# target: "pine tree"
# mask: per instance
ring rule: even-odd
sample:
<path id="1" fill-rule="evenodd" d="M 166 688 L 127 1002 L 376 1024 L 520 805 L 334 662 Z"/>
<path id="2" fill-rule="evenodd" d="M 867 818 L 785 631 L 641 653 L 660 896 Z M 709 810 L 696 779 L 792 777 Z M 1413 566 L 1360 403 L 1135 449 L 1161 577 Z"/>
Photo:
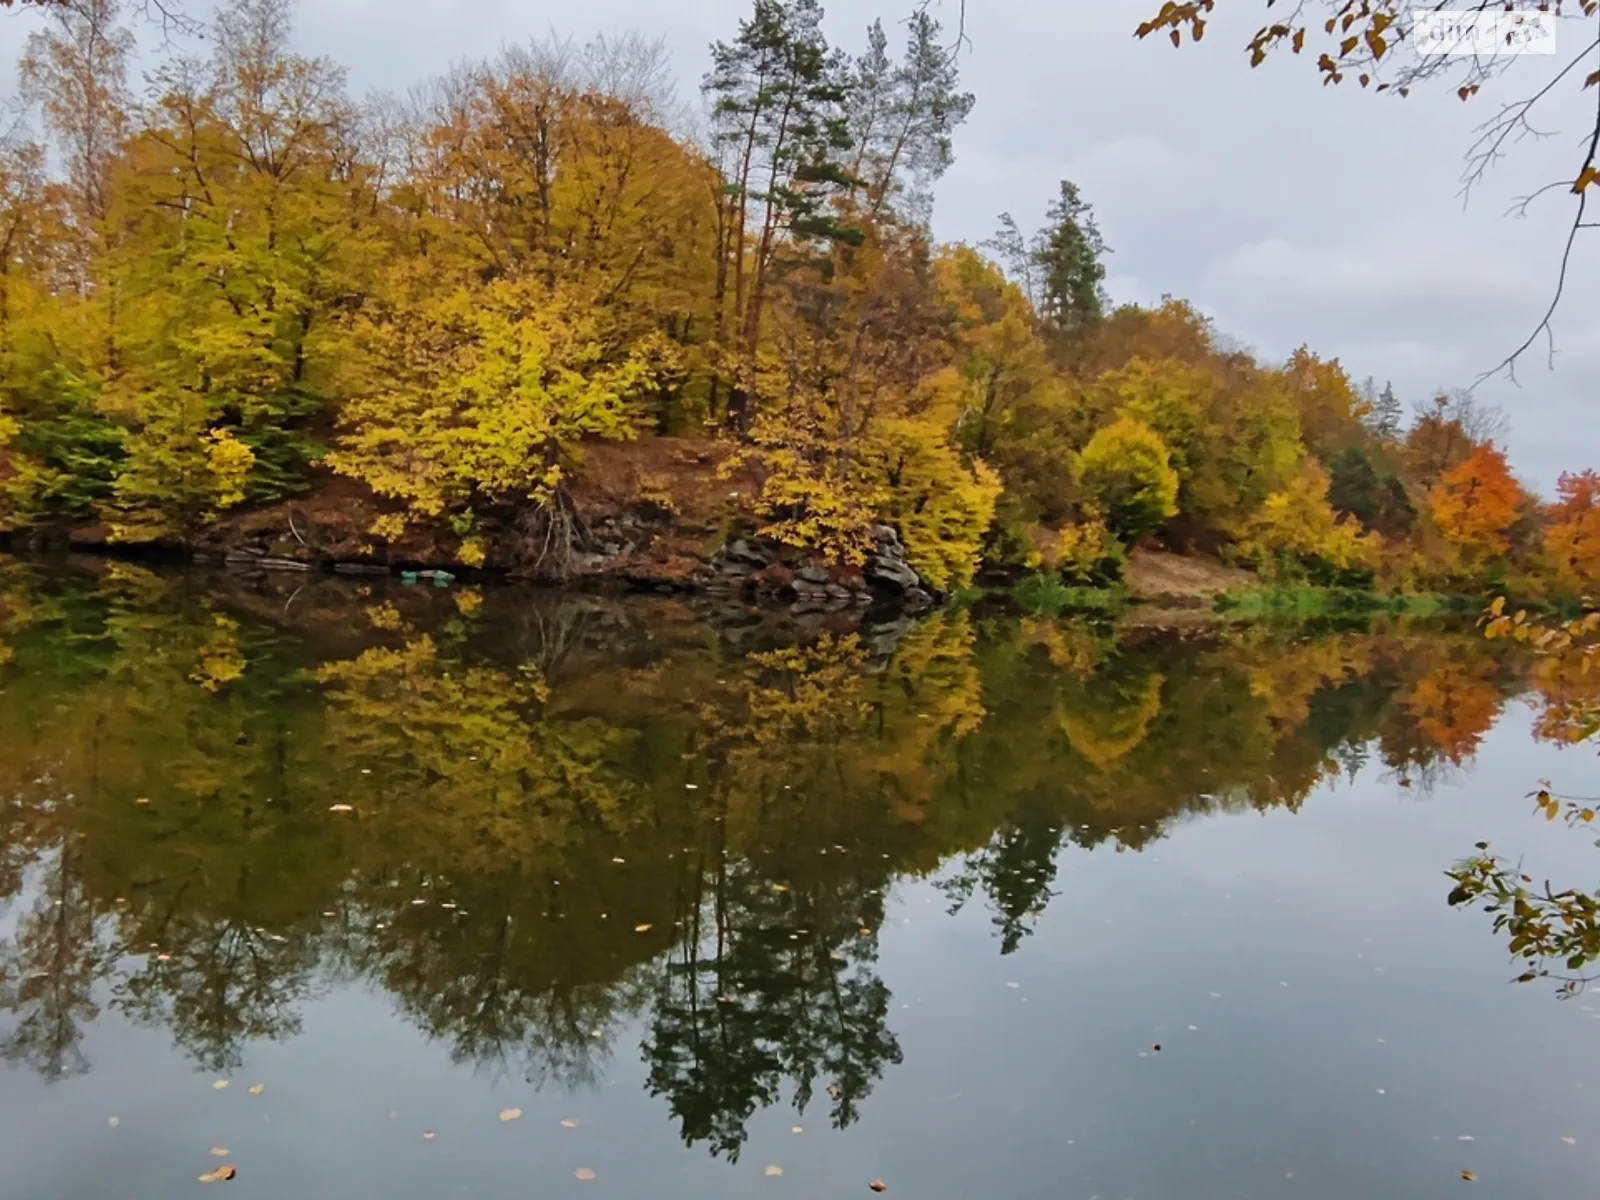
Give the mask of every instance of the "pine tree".
<path id="1" fill-rule="evenodd" d="M 1387 382 L 1374 404 L 1369 426 L 1376 435 L 1388 441 L 1398 438 L 1403 417 L 1402 406 L 1393 391 L 1391 383 Z"/>
<path id="2" fill-rule="evenodd" d="M 711 103 L 713 148 L 728 179 L 723 190 L 731 206 L 723 252 L 733 275 L 734 354 L 739 375 L 749 375 L 759 342 L 771 262 L 784 239 L 859 237 L 859 233 L 838 223 L 826 202 L 850 184 L 850 175 L 837 159 L 852 146 L 844 102 L 849 92 L 847 58 L 829 47 L 820 27 L 822 10 L 815 0 L 756 0 L 751 17 L 741 22 L 734 41 L 712 45 L 713 68 L 703 79 L 702 90 Z M 744 426 L 748 397 L 743 381 L 736 382 L 730 396 L 728 417 L 733 425 Z"/>
<path id="3" fill-rule="evenodd" d="M 1063 179 L 1059 195 L 1047 211 L 1047 223 L 1038 240 L 1035 257 L 1039 270 L 1043 320 L 1058 333 L 1070 335 L 1079 333 L 1101 320 L 1107 301 L 1102 285 L 1106 272 L 1102 260 L 1108 250 L 1097 227 L 1090 204 L 1083 200 L 1076 185 Z"/>
<path id="4" fill-rule="evenodd" d="M 1104 314 L 1108 301 L 1102 285 L 1106 273 L 1102 258 L 1111 251 L 1105 246 L 1089 205 L 1072 182 L 1063 180 L 1056 200 L 1047 208 L 1047 224 L 1030 238 L 1025 236 L 1010 213 L 1001 214 L 999 231 L 981 245 L 995 253 L 1012 281 L 1018 285 L 1034 306 L 1045 328 L 1059 334 L 1076 335 L 1097 324 Z"/>

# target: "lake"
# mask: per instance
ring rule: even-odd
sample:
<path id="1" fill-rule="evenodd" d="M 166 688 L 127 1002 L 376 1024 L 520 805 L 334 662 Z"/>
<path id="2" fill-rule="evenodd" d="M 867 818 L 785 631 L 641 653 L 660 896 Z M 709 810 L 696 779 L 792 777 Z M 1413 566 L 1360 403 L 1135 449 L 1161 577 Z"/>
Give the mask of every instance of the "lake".
<path id="1" fill-rule="evenodd" d="M 1525 663 L 1469 626 L 1158 631 L 947 610 L 920 621 L 762 615 L 659 598 L 623 600 L 299 576 L 250 581 L 125 563 L 0 564 L 0 1194 L 9 1200 L 167 1200 L 228 1165 L 237 1195 L 294 1198 L 869 1196 L 1149 1200 L 1167 1197 L 1578 1197 L 1600 1183 L 1600 999 L 1522 983 L 1488 915 L 1447 906 L 1447 870 L 1481 840 L 1559 881 L 1592 885 L 1600 859 L 1592 836 L 1534 816 L 1528 794 L 1544 778 L 1577 795 L 1596 792 L 1594 748 L 1558 748 Z"/>

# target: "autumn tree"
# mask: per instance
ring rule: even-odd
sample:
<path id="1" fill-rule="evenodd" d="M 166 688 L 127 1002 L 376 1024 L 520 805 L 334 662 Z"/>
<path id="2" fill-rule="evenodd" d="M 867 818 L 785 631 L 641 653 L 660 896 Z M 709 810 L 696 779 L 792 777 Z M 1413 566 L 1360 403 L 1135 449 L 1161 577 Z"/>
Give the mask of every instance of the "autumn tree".
<path id="1" fill-rule="evenodd" d="M 647 347 L 617 348 L 603 341 L 592 297 L 570 290 L 550 289 L 539 278 L 526 276 L 434 292 L 421 270 L 404 266 L 382 300 L 362 313 L 354 326 L 362 356 L 351 368 L 341 419 L 344 431 L 328 463 L 338 473 L 360 479 L 379 495 L 400 501 L 403 509 L 380 520 L 373 533 L 393 540 L 416 518 L 450 518 L 462 539 L 462 560 L 476 564 L 484 559 L 482 517 L 500 506 L 519 523 L 527 562 L 560 571 L 583 537 L 564 484 L 584 437 L 627 439 L 636 434 L 632 402 L 651 385 L 658 364 Z"/>
<path id="2" fill-rule="evenodd" d="M 1511 474 L 1504 455 L 1491 444 L 1483 444 L 1473 450 L 1467 458 L 1444 473 L 1428 494 L 1428 506 L 1434 521 L 1445 537 L 1465 553 L 1491 558 L 1501 556 L 1511 547 L 1506 533 L 1516 521 L 1524 492 Z"/>
<path id="3" fill-rule="evenodd" d="M 1342 448 L 1365 441 L 1366 424 L 1373 411 L 1373 405 L 1359 392 L 1338 360 L 1323 360 L 1302 345 L 1291 356 L 1283 370 L 1294 396 L 1302 438 L 1308 450 L 1326 463 Z"/>
<path id="4" fill-rule="evenodd" d="M 1337 514 L 1329 503 L 1329 478 L 1314 459 L 1307 459 L 1286 488 L 1269 496 L 1251 520 L 1242 548 L 1243 554 L 1268 574 L 1307 574 L 1315 583 L 1368 584 L 1378 563 L 1379 545 L 1375 536 L 1363 531 L 1357 521 Z"/>
<path id="5" fill-rule="evenodd" d="M 23 97 L 39 107 L 63 162 L 70 199 L 68 225 L 64 231 L 71 239 L 73 284 L 84 295 L 96 288 L 96 257 L 105 251 L 111 203 L 111 174 L 128 130 L 132 99 L 127 78 L 135 39 L 123 21 L 124 0 L 78 0 L 52 9 L 45 28 L 29 36 L 19 73 Z M 114 316 L 108 312 L 103 319 L 114 327 Z M 108 347 L 114 333 L 107 331 Z"/>
<path id="6" fill-rule="evenodd" d="M 1485 405 L 1465 391 L 1438 395 L 1429 403 L 1419 405 L 1403 446 L 1404 460 L 1412 476 L 1424 487 L 1430 487 L 1447 471 L 1463 462 L 1479 446 L 1502 440 L 1510 427 L 1503 413 L 1495 407 Z"/>
<path id="7" fill-rule="evenodd" d="M 1134 418 L 1123 417 L 1097 432 L 1082 452 L 1082 466 L 1085 485 L 1103 507 L 1112 528 L 1130 543 L 1153 531 L 1178 512 L 1179 475 L 1172 469 L 1166 446 L 1156 431 Z"/>
<path id="8" fill-rule="evenodd" d="M 1600 581 L 1600 477 L 1593 469 L 1577 473 L 1563 473 L 1557 483 L 1557 502 L 1549 506 L 1545 511 L 1544 550 L 1552 561 L 1560 582 L 1567 588 L 1585 594 Z"/>
<path id="9" fill-rule="evenodd" d="M 342 93 L 342 73 L 328 61 L 302 58 L 289 52 L 290 0 L 233 0 L 217 14 L 212 54 L 205 61 L 177 59 L 156 75 L 157 95 L 118 179 L 117 215 L 123 232 L 112 275 L 125 310 L 124 368 L 104 404 L 129 429 L 126 464 L 108 511 L 120 537 L 144 538 L 168 532 L 160 515 L 177 480 L 195 491 L 173 529 L 223 503 L 277 498 L 301 485 L 307 464 L 321 452 L 303 429 L 325 405 L 326 363 L 338 353 L 334 311 L 362 291 L 377 250 L 366 230 L 372 200 L 364 167 L 350 145 L 353 114 Z M 233 448 L 232 467 L 245 470 L 242 485 L 205 498 L 206 460 L 219 445 Z"/>
<path id="10" fill-rule="evenodd" d="M 1135 359 L 1121 368 L 1103 373 L 1091 384 L 1090 400 L 1102 414 L 1131 416 L 1152 428 L 1166 445 L 1181 482 L 1177 505 L 1183 516 L 1185 540 L 1198 536 L 1210 539 L 1233 536 L 1262 502 L 1291 478 L 1303 453 L 1293 401 L 1280 375 L 1251 366 L 1239 370 L 1228 364 Z"/>

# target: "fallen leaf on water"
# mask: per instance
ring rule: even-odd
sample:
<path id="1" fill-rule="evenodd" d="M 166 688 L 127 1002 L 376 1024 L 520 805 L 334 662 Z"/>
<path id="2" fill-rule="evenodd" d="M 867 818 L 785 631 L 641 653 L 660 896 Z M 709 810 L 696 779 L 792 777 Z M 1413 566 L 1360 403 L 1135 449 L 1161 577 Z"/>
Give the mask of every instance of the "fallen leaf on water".
<path id="1" fill-rule="evenodd" d="M 1457 1141 L 1470 1142 L 1474 1140 L 1474 1137 L 1470 1135 L 1460 1135 Z"/>
<path id="2" fill-rule="evenodd" d="M 229 1081 L 225 1080 L 217 1080 L 211 1086 L 216 1090 L 221 1090 L 226 1089 L 229 1085 Z"/>
<path id="3" fill-rule="evenodd" d="M 208 1183 L 232 1181 L 237 1175 L 237 1169 L 230 1165 L 222 1165 L 211 1172 L 200 1176 L 198 1181 Z"/>
<path id="4" fill-rule="evenodd" d="M 626 859 L 622 857 L 613 857 L 611 861 L 615 864 L 626 864 Z"/>
<path id="5" fill-rule="evenodd" d="M 213 1157 L 224 1158 L 228 1157 L 231 1152 L 226 1148 L 214 1146 L 209 1152 Z"/>
<path id="6" fill-rule="evenodd" d="M 829 1096 L 836 1099 L 842 1095 L 842 1088 L 836 1084 L 831 1084 L 827 1086 L 826 1091 Z"/>
<path id="7" fill-rule="evenodd" d="M 644 933 L 650 931 L 653 927 L 653 925 L 649 923 L 643 923 L 635 926 L 634 932 L 639 933 Z"/>
<path id="8" fill-rule="evenodd" d="M 887 1186 L 882 1180 L 873 1180 L 868 1186 L 872 1191 L 880 1193 L 887 1190 Z"/>
<path id="9" fill-rule="evenodd" d="M 799 1126 L 794 1126 L 791 1130 L 792 1134 L 799 1134 L 803 1133 L 803 1127 Z"/>
<path id="10" fill-rule="evenodd" d="M 509 1122 L 518 1119 L 522 1116 L 522 1110 L 519 1108 L 509 1108 L 499 1113 L 499 1119 L 503 1122 Z"/>
<path id="11" fill-rule="evenodd" d="M 250 1095 L 261 1095 L 264 1091 L 264 1084 L 258 1084 L 251 1086 L 248 1090 Z"/>
<path id="12" fill-rule="evenodd" d="M 594 1171 L 588 1168 L 580 1168 L 574 1172 L 576 1179 L 584 1181 L 591 1181 L 595 1179 L 596 1175 Z"/>
<path id="13" fill-rule="evenodd" d="M 776 1177 L 783 1175 L 783 1168 L 776 1165 L 770 1165 L 765 1168 L 765 1175 L 768 1177 Z"/>
<path id="14" fill-rule="evenodd" d="M 109 1117 L 107 1122 L 110 1127 L 115 1128 L 120 1125 L 120 1118 L 116 1116 Z"/>
<path id="15" fill-rule="evenodd" d="M 1461 1173 L 1461 1178 L 1466 1181 L 1470 1182 L 1476 1180 L 1476 1176 L 1474 1172 L 1470 1170 L 1463 1170 Z"/>
<path id="16" fill-rule="evenodd" d="M 150 802 L 147 797 L 138 797 L 134 800 L 136 804 L 144 805 Z"/>
<path id="17" fill-rule="evenodd" d="M 338 803 L 330 806 L 328 811 L 336 813 L 353 812 L 353 806 L 345 803 Z"/>
<path id="18" fill-rule="evenodd" d="M 1016 982 L 1007 982 L 1006 987 L 1010 989 L 1018 989 L 1020 986 L 1020 984 Z"/>
<path id="19" fill-rule="evenodd" d="M 1162 1048 L 1160 1043 L 1154 1043 L 1152 1047 L 1153 1051 L 1160 1052 Z"/>
<path id="20" fill-rule="evenodd" d="M 1576 1138 L 1569 1136 L 1563 1136 L 1560 1140 L 1569 1145 L 1576 1145 Z"/>
<path id="21" fill-rule="evenodd" d="M 579 1121 L 572 1119 L 565 1119 L 561 1121 L 561 1125 L 565 1128 L 574 1129 L 579 1127 Z"/>

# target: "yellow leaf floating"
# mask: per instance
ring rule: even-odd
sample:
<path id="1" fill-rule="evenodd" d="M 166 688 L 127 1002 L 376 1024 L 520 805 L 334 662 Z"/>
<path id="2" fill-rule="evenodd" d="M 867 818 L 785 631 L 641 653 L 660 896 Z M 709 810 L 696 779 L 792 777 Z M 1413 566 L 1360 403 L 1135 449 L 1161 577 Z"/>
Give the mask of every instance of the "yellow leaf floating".
<path id="1" fill-rule="evenodd" d="M 579 1122 L 573 1119 L 565 1119 L 561 1121 L 561 1125 L 565 1128 L 574 1129 L 578 1128 Z"/>
<path id="2" fill-rule="evenodd" d="M 582 1181 L 593 1181 L 596 1177 L 596 1173 L 592 1170 L 588 1168 L 580 1168 L 574 1172 L 576 1178 Z"/>
<path id="3" fill-rule="evenodd" d="M 217 1080 L 212 1085 L 213 1089 L 218 1090 L 223 1090 L 229 1087 L 229 1081 L 225 1080 Z"/>
<path id="4" fill-rule="evenodd" d="M 1463 1170 L 1461 1173 L 1461 1179 L 1469 1182 L 1477 1180 L 1474 1172 L 1470 1170 Z"/>
<path id="5" fill-rule="evenodd" d="M 237 1175 L 237 1169 L 230 1165 L 222 1165 L 210 1173 L 199 1176 L 199 1181 L 205 1183 L 223 1182 L 232 1181 Z"/>
<path id="6" fill-rule="evenodd" d="M 499 1119 L 503 1122 L 509 1122 L 519 1119 L 522 1115 L 522 1110 L 519 1108 L 509 1108 L 499 1113 Z"/>
<path id="7" fill-rule="evenodd" d="M 344 813 L 353 811 L 353 806 L 346 803 L 338 803 L 330 806 L 329 811 L 335 813 Z"/>
<path id="8" fill-rule="evenodd" d="M 264 1091 L 264 1084 L 258 1084 L 251 1086 L 248 1090 L 250 1095 L 261 1095 Z"/>
<path id="9" fill-rule="evenodd" d="M 228 1157 L 231 1152 L 226 1148 L 214 1146 L 209 1152 L 213 1157 L 224 1158 Z"/>
<path id="10" fill-rule="evenodd" d="M 765 1170 L 766 1177 L 777 1177 L 783 1175 L 783 1167 L 775 1165 L 769 1165 Z"/>
<path id="11" fill-rule="evenodd" d="M 648 932 L 653 929 L 653 925 L 649 923 L 643 923 L 636 926 L 634 932 L 639 933 L 643 933 Z"/>

